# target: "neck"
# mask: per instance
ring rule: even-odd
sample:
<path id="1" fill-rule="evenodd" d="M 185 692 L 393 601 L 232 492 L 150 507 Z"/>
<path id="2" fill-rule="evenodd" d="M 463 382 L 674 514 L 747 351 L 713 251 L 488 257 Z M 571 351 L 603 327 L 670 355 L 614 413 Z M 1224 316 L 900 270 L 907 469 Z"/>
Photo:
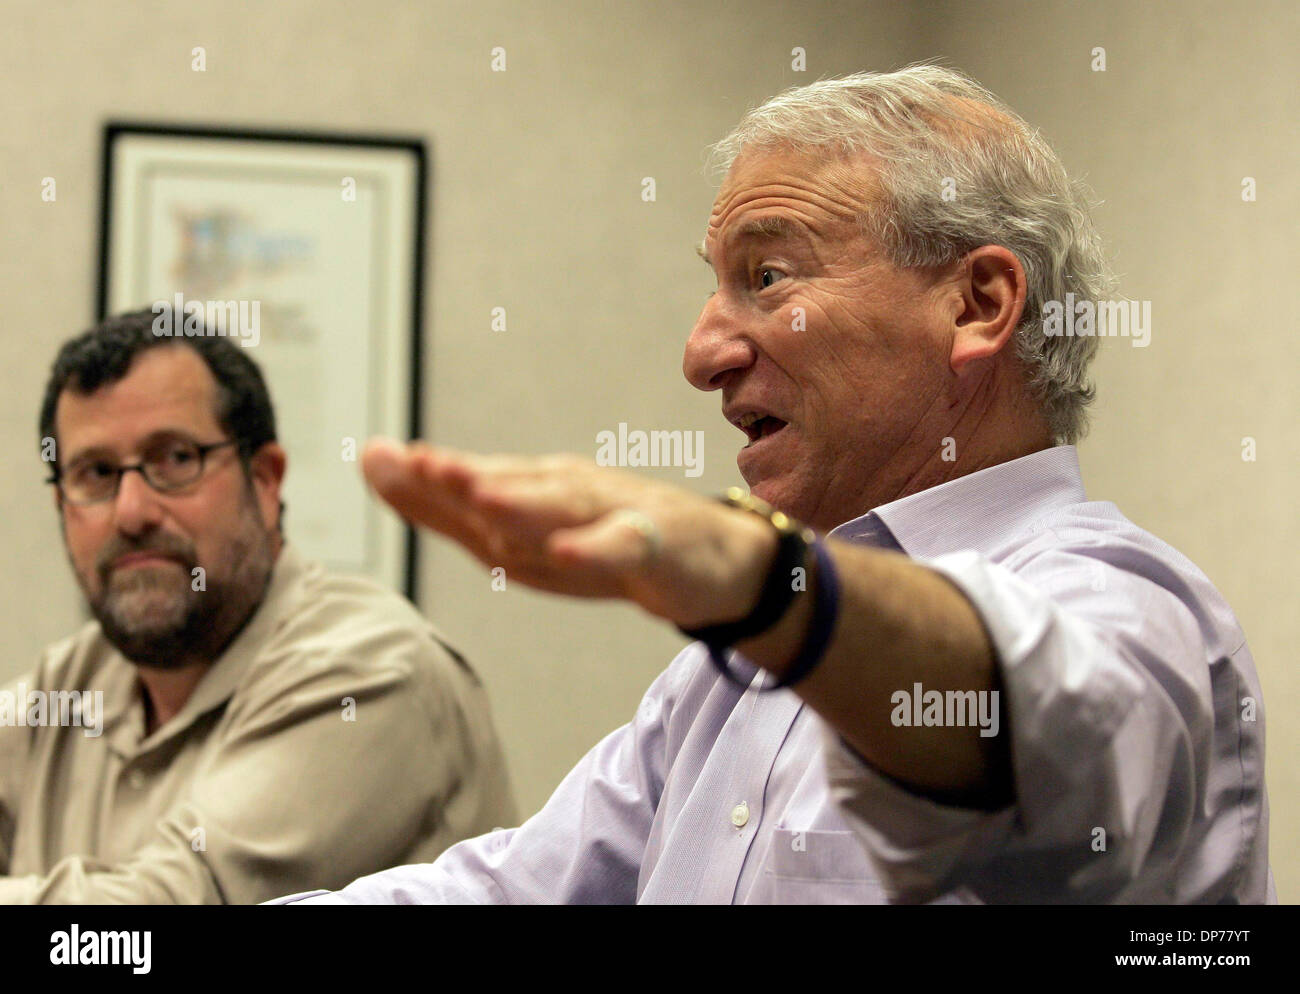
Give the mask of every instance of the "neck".
<path id="1" fill-rule="evenodd" d="M 146 735 L 150 735 L 176 716 L 190 697 L 198 683 L 211 667 L 211 662 L 196 660 L 175 668 L 161 669 L 145 666 L 137 667 L 144 694 L 146 718 Z"/>
<path id="2" fill-rule="evenodd" d="M 988 378 L 956 405 L 946 398 L 935 404 L 920 422 L 897 456 L 873 475 L 868 486 L 858 490 L 844 505 L 820 516 L 824 522 L 812 522 L 815 527 L 827 530 L 863 514 L 871 509 L 970 474 L 1053 446 L 1053 438 L 1040 411 L 1018 382 L 1010 384 L 1001 368 L 998 375 Z"/>

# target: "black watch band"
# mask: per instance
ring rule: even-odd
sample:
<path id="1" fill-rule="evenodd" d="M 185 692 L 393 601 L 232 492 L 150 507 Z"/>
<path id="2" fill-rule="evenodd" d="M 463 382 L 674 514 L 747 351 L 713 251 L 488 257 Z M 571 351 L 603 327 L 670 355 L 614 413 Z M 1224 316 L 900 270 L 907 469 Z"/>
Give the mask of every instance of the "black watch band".
<path id="1" fill-rule="evenodd" d="M 679 628 L 685 635 L 713 647 L 725 647 L 758 635 L 775 625 L 788 609 L 799 589 L 794 582 L 794 571 L 799 568 L 808 569 L 809 550 L 815 541 L 815 533 L 758 498 L 753 497 L 738 487 L 730 487 L 719 499 L 730 506 L 757 514 L 773 525 L 779 535 L 776 554 L 757 602 L 749 614 L 741 619 L 694 629 Z"/>

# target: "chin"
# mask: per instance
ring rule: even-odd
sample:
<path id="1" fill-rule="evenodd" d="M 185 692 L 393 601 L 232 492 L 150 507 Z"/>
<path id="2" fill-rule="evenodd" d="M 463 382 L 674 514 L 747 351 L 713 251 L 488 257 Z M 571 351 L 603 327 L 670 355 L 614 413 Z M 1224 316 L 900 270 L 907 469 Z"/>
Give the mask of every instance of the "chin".
<path id="1" fill-rule="evenodd" d="M 164 634 L 177 629 L 184 623 L 189 605 L 183 596 L 158 593 L 151 596 L 138 594 L 111 598 L 104 604 L 104 610 L 114 618 L 119 628 L 140 637 L 147 638 L 160 633 Z"/>
<path id="2" fill-rule="evenodd" d="M 750 485 L 751 494 L 790 516 L 799 518 L 797 503 L 789 492 L 789 488 L 782 485 L 781 477 L 770 477 L 761 479 L 756 483 Z"/>

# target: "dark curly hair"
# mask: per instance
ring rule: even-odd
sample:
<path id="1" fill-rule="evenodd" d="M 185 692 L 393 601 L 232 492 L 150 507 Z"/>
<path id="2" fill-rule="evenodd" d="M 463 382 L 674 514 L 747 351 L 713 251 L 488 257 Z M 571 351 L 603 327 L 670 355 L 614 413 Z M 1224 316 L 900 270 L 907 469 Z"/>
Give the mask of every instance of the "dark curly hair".
<path id="1" fill-rule="evenodd" d="M 155 313 L 149 309 L 115 315 L 64 343 L 54 361 L 43 398 L 39 419 L 40 439 L 55 438 L 55 419 L 58 399 L 66 388 L 86 395 L 124 378 L 137 356 L 149 349 L 168 346 L 190 348 L 200 356 L 216 381 L 218 392 L 216 419 L 237 445 L 244 464 L 263 444 L 277 440 L 274 410 L 262 373 L 244 349 L 222 336 L 166 337 L 154 333 Z"/>

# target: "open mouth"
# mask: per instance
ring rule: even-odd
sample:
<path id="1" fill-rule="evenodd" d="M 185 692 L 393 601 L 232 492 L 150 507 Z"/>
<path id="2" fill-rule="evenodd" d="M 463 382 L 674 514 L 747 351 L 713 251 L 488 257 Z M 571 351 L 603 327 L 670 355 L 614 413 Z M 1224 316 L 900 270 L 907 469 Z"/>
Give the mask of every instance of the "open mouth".
<path id="1" fill-rule="evenodd" d="M 748 414 L 738 419 L 735 423 L 747 436 L 749 440 L 748 445 L 752 445 L 761 439 L 778 433 L 787 426 L 787 422 L 770 415 Z"/>

